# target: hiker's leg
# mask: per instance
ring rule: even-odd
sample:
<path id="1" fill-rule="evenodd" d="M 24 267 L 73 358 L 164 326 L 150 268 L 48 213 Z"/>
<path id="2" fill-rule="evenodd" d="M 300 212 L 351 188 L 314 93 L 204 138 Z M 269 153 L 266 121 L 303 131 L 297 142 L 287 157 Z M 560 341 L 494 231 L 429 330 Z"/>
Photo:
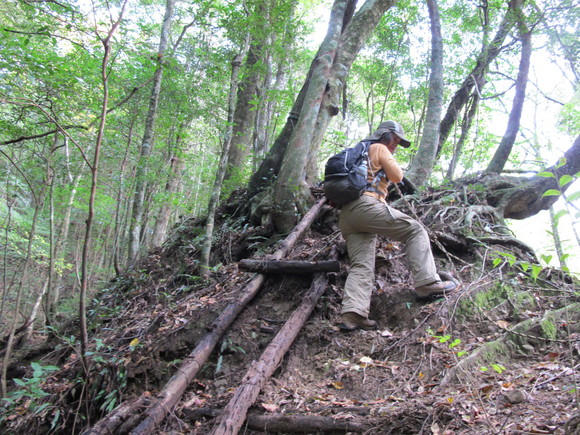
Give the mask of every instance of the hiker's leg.
<path id="1" fill-rule="evenodd" d="M 345 236 L 351 267 L 345 285 L 341 313 L 354 312 L 366 318 L 368 317 L 372 291 L 374 287 L 374 277 L 375 255 L 376 235 L 367 233 L 352 233 Z"/>
<path id="2" fill-rule="evenodd" d="M 415 287 L 432 283 L 439 280 L 427 232 L 419 222 L 374 198 L 362 195 L 361 199 L 350 211 L 352 218 L 358 217 L 358 230 L 366 232 L 380 234 L 397 241 L 404 243 L 406 247 L 406 254 L 414 280 Z"/>

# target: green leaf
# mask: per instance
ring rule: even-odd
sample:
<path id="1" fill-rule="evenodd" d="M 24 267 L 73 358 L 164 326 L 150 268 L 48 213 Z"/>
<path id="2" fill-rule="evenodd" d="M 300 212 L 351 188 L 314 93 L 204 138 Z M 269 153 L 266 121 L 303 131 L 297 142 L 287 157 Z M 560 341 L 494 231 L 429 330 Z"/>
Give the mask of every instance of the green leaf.
<path id="1" fill-rule="evenodd" d="M 449 348 L 451 348 L 455 347 L 460 344 L 461 344 L 461 340 L 460 339 L 456 339 L 451 343 L 449 344 Z"/>
<path id="2" fill-rule="evenodd" d="M 493 266 L 494 268 L 498 266 L 502 261 L 500 258 L 495 258 L 493 262 Z"/>
<path id="3" fill-rule="evenodd" d="M 520 266 L 523 271 L 523 272 L 527 272 L 527 271 L 529 268 L 529 263 L 527 262 L 522 262 L 521 261 Z"/>
<path id="4" fill-rule="evenodd" d="M 555 175 L 551 172 L 539 172 L 541 173 L 537 173 L 536 176 L 541 177 L 550 178 L 548 177 L 555 178 Z"/>
<path id="5" fill-rule="evenodd" d="M 543 268 L 541 265 L 532 265 L 532 277 L 536 280 Z"/>
<path id="6" fill-rule="evenodd" d="M 57 409 L 51 422 L 51 430 L 54 429 L 59 419 L 60 415 L 60 411 L 61 410 Z"/>
<path id="7" fill-rule="evenodd" d="M 15 381 L 13 382 L 20 386 L 22 387 L 26 387 L 26 383 L 23 380 L 16 378 L 12 380 Z"/>
<path id="8" fill-rule="evenodd" d="M 580 191 L 576 192 L 574 192 L 574 193 L 566 197 L 568 202 L 572 202 L 580 198 Z"/>
<path id="9" fill-rule="evenodd" d="M 567 163 L 567 159 L 564 157 L 562 157 L 556 165 L 555 168 L 559 168 L 563 166 Z"/>
<path id="10" fill-rule="evenodd" d="M 569 183 L 573 181 L 573 177 L 567 174 L 564 174 L 559 180 L 559 186 L 562 187 Z"/>
<path id="11" fill-rule="evenodd" d="M 560 218 L 570 213 L 566 210 L 559 210 L 558 212 L 554 214 L 553 220 L 555 224 L 557 224 Z"/>
<path id="12" fill-rule="evenodd" d="M 500 364 L 492 364 L 492 368 L 498 373 L 500 374 L 507 369 L 502 365 Z"/>
<path id="13" fill-rule="evenodd" d="M 49 406 L 52 404 L 48 403 L 48 402 L 43 404 L 34 410 L 34 415 L 37 415 Z"/>
<path id="14" fill-rule="evenodd" d="M 547 264 L 549 264 L 551 261 L 553 257 L 554 256 L 550 255 L 542 254 L 541 259 Z"/>
<path id="15" fill-rule="evenodd" d="M 542 196 L 542 197 L 547 196 L 558 196 L 562 193 L 558 190 L 552 189 L 548 189 Z"/>

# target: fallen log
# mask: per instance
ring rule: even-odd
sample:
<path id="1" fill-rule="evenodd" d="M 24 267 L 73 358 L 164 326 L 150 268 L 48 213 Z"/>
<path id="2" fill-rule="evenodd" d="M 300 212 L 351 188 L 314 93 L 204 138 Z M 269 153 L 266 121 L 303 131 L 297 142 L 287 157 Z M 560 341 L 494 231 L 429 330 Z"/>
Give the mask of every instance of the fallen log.
<path id="1" fill-rule="evenodd" d="M 91 428 L 83 433 L 82 435 L 111 435 L 120 433 L 124 433 L 117 429 L 133 416 L 138 413 L 139 409 L 149 404 L 150 398 L 142 395 L 122 403 L 103 419 L 98 422 Z"/>
<path id="2" fill-rule="evenodd" d="M 135 435 L 142 435 L 154 433 L 155 429 L 180 399 L 187 387 L 193 380 L 210 355 L 222 336 L 239 314 L 258 292 L 265 279 L 264 274 L 257 274 L 243 290 L 237 299 L 225 308 L 212 325 L 212 329 L 204 336 L 193 350 L 184 360 L 174 376 L 168 382 L 162 391 L 158 394 L 156 402 L 144 413 L 145 417 L 141 422 L 130 434 Z M 324 198 L 317 201 L 288 236 L 282 241 L 279 248 L 270 257 L 275 260 L 279 260 L 289 252 L 299 238 L 315 219 L 326 200 Z"/>
<path id="3" fill-rule="evenodd" d="M 373 419 L 361 417 L 352 417 L 347 420 L 329 416 L 280 414 L 280 413 L 268 415 L 252 413 L 248 415 L 243 426 L 251 430 L 273 433 L 279 432 L 284 433 L 322 433 L 326 432 L 337 433 L 362 433 L 367 431 L 375 426 L 375 422 Z M 187 419 L 194 422 L 199 420 L 204 417 L 215 418 L 221 414 L 220 410 L 214 409 L 185 409 L 182 412 Z"/>
<path id="4" fill-rule="evenodd" d="M 296 309 L 276 336 L 264 351 L 260 359 L 254 363 L 246 373 L 241 384 L 237 389 L 220 416 L 212 432 L 213 435 L 237 435 L 246 419 L 248 409 L 255 401 L 266 382 L 276 369 L 284 356 L 298 335 L 305 322 L 306 322 L 327 285 L 327 276 L 321 273 L 316 275 L 312 284 L 301 305 Z"/>
<path id="5" fill-rule="evenodd" d="M 338 272 L 340 269 L 340 263 L 337 261 L 322 261 L 316 262 L 289 260 L 263 260 L 243 259 L 238 264 L 239 269 L 241 270 L 266 274 L 313 274 L 319 272 Z"/>

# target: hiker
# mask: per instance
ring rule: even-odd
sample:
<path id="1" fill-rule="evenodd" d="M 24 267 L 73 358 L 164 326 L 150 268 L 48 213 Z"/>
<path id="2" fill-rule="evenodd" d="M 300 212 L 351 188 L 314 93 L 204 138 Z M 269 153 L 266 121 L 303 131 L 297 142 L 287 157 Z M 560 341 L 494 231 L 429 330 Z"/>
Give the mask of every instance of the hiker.
<path id="1" fill-rule="evenodd" d="M 413 276 L 416 296 L 420 299 L 442 295 L 454 290 L 457 285 L 452 281 L 442 281 L 437 272 L 427 232 L 419 222 L 389 206 L 385 201 L 389 182 L 398 183 L 403 180 L 403 172 L 393 157 L 398 145 L 408 148 L 410 144 L 400 124 L 391 120 L 381 123 L 376 131 L 369 137 L 363 140 L 371 142 L 369 149 L 369 166 L 367 170 L 367 181 L 372 184 L 379 170 L 383 171 L 378 182 L 368 187 L 360 197 L 342 206 L 340 212 L 339 227 L 346 242 L 351 268 L 345 284 L 341 314 L 342 318 L 341 329 L 348 331 L 358 329 L 376 329 L 376 321 L 368 319 L 371 294 L 374 284 L 375 249 L 377 233 L 406 244 L 406 253 Z"/>

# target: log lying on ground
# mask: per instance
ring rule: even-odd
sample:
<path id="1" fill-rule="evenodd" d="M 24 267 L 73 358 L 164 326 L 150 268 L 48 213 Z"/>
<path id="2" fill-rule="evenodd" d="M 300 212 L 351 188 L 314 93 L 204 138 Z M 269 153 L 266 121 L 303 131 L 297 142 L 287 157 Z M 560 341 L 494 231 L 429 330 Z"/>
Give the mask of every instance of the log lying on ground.
<path id="1" fill-rule="evenodd" d="M 302 415 L 273 414 L 269 415 L 249 414 L 243 426 L 251 430 L 273 433 L 279 432 L 284 433 L 304 433 L 308 434 L 329 432 L 334 433 L 362 433 L 374 427 L 374 423 L 373 419 L 357 417 L 347 419 L 338 419 L 332 416 Z M 222 413 L 216 409 L 184 409 L 183 412 L 186 418 L 192 421 L 197 421 L 204 417 L 217 417 Z"/>
<path id="2" fill-rule="evenodd" d="M 101 419 L 100 421 L 87 431 L 83 432 L 83 435 L 111 435 L 119 433 L 124 433 L 118 428 L 124 423 L 137 413 L 138 413 L 139 409 L 149 404 L 150 398 L 143 396 L 138 396 L 140 397 L 125 401 L 111 412 L 105 419 Z"/>
<path id="3" fill-rule="evenodd" d="M 268 274 L 313 274 L 319 272 L 338 272 L 340 269 L 340 263 L 337 261 L 321 261 L 317 262 L 286 260 L 280 260 L 276 261 L 272 260 L 261 260 L 245 259 L 240 261 L 238 265 L 240 270 Z"/>
<path id="4" fill-rule="evenodd" d="M 146 413 L 144 420 L 130 433 L 134 435 L 141 435 L 154 433 L 155 429 L 180 399 L 187 387 L 193 380 L 203 365 L 207 360 L 220 339 L 227 329 L 233 322 L 244 308 L 255 296 L 265 280 L 265 275 L 256 275 L 244 289 L 237 299 L 225 308 L 212 325 L 213 329 L 204 336 L 190 354 L 186 357 L 178 370 L 158 395 L 158 399 Z M 304 232 L 314 220 L 325 202 L 324 198 L 317 201 L 288 236 L 282 242 L 278 250 L 270 258 L 278 260 L 285 256 Z"/>
<path id="5" fill-rule="evenodd" d="M 306 321 L 309 317 L 327 285 L 327 276 L 323 274 L 317 274 L 308 292 L 305 296 L 302 303 L 294 312 L 276 336 L 265 350 L 260 359 L 253 364 L 245 375 L 241 384 L 237 389 L 219 418 L 216 426 L 212 432 L 213 435 L 237 435 L 245 420 L 248 409 L 255 401 L 266 382 L 273 373 L 292 344 Z"/>

